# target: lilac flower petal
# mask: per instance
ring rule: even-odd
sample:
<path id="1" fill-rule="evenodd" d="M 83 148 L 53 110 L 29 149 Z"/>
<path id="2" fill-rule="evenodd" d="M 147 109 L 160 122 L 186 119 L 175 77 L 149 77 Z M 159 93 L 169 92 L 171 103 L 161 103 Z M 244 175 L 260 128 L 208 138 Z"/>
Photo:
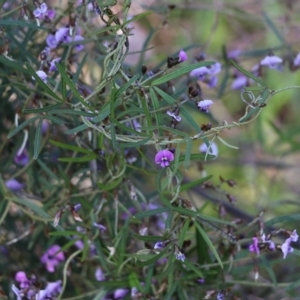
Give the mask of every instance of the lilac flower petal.
<path id="1" fill-rule="evenodd" d="M 180 50 L 179 54 L 178 58 L 179 56 L 179 62 L 183 62 L 187 60 L 188 58 L 188 57 L 185 51 L 181 50 Z"/>
<path id="2" fill-rule="evenodd" d="M 209 107 L 213 104 L 213 101 L 211 100 L 201 100 L 203 101 L 199 101 L 198 106 L 199 109 L 204 112 L 208 112 L 209 111 Z"/>
<path id="3" fill-rule="evenodd" d="M 58 44 L 58 43 L 54 34 L 49 34 L 46 39 L 46 42 L 49 48 L 52 49 L 56 48 Z"/>
<path id="4" fill-rule="evenodd" d="M 257 237 L 253 237 L 253 245 L 252 243 L 249 247 L 249 251 L 251 252 L 255 252 L 258 256 L 260 254 L 260 250 L 258 246 L 258 239 Z"/>
<path id="5" fill-rule="evenodd" d="M 300 51 L 295 58 L 293 62 L 293 63 L 295 67 L 299 67 L 300 65 Z"/>
<path id="6" fill-rule="evenodd" d="M 170 111 L 167 111 L 166 113 L 173 118 L 178 122 L 182 121 L 181 120 L 181 117 Z"/>
<path id="7" fill-rule="evenodd" d="M 260 65 L 269 67 L 270 68 L 274 68 L 272 69 L 276 68 L 277 65 L 282 63 L 284 61 L 281 58 L 273 55 L 274 56 L 267 56 L 263 59 L 260 61 Z"/>
<path id="8" fill-rule="evenodd" d="M 104 273 L 103 272 L 100 267 L 97 267 L 96 271 L 95 272 L 95 277 L 97 281 L 104 281 L 105 279 Z"/>
<path id="9" fill-rule="evenodd" d="M 248 80 L 249 79 L 245 76 L 238 76 L 237 78 L 233 80 L 231 87 L 234 90 L 239 90 L 246 86 L 247 86 Z"/>
<path id="10" fill-rule="evenodd" d="M 292 233 L 290 237 L 291 239 L 291 241 L 296 242 L 298 241 L 298 235 L 296 229 L 292 232 Z"/>
<path id="11" fill-rule="evenodd" d="M 61 42 L 69 32 L 69 28 L 64 27 L 62 28 L 61 28 L 55 33 L 55 37 L 57 44 Z"/>
<path id="12" fill-rule="evenodd" d="M 216 158 L 218 155 L 218 148 L 217 144 L 213 142 L 210 146 L 208 154 L 214 155 Z M 202 143 L 199 148 L 199 151 L 202 153 L 206 153 L 208 150 L 208 148 L 206 144 L 204 143 Z"/>
<path id="13" fill-rule="evenodd" d="M 174 154 L 170 151 L 166 149 L 162 150 L 160 150 L 155 156 L 155 163 L 158 164 L 159 164 L 164 168 L 170 165 L 170 161 L 173 161 L 174 159 Z"/>
<path id="14" fill-rule="evenodd" d="M 101 232 L 103 232 L 107 230 L 108 229 L 104 226 L 100 224 L 94 223 L 93 224 L 96 228 L 100 229 Z"/>
<path id="15" fill-rule="evenodd" d="M 165 242 L 159 241 L 155 243 L 154 247 L 155 251 L 157 249 L 163 249 L 165 246 Z"/>
<path id="16" fill-rule="evenodd" d="M 18 191 L 24 188 L 25 184 L 21 184 L 20 182 L 15 179 L 10 179 L 6 181 L 5 184 L 8 189 L 12 191 Z"/>
<path id="17" fill-rule="evenodd" d="M 190 72 L 190 76 L 195 77 L 199 77 L 200 79 L 205 77 L 206 75 L 210 74 L 210 70 L 206 67 L 204 67 L 206 66 L 195 69 Z"/>
<path id="18" fill-rule="evenodd" d="M 180 252 L 176 252 L 175 255 L 176 259 L 181 261 L 184 262 L 186 258 L 184 254 L 179 251 Z"/>
<path id="19" fill-rule="evenodd" d="M 42 80 L 46 83 L 47 81 L 47 75 L 44 71 L 40 70 L 36 71 L 36 73 L 40 78 Z M 35 80 L 35 79 L 32 75 L 32 79 Z"/>
<path id="20" fill-rule="evenodd" d="M 55 18 L 56 14 L 55 10 L 48 10 L 46 16 L 47 14 L 47 17 L 51 20 L 53 20 Z"/>
<path id="21" fill-rule="evenodd" d="M 129 290 L 120 288 L 121 289 L 116 289 L 114 292 L 114 299 L 120 299 L 128 294 Z"/>
<path id="22" fill-rule="evenodd" d="M 49 71 L 52 72 L 57 71 L 57 67 L 56 67 L 55 63 L 60 61 L 62 59 L 59 57 L 54 59 L 50 62 L 50 64 Z"/>
<path id="23" fill-rule="evenodd" d="M 29 162 L 29 157 L 28 153 L 26 149 L 24 149 L 19 155 L 18 151 L 14 158 L 14 162 L 18 165 L 23 166 L 27 165 Z"/>
<path id="24" fill-rule="evenodd" d="M 288 253 L 292 253 L 294 249 L 290 246 L 291 240 L 292 242 L 291 238 L 287 238 L 289 239 L 285 239 L 287 240 L 282 244 L 281 249 L 283 253 L 283 258 L 285 259 Z"/>

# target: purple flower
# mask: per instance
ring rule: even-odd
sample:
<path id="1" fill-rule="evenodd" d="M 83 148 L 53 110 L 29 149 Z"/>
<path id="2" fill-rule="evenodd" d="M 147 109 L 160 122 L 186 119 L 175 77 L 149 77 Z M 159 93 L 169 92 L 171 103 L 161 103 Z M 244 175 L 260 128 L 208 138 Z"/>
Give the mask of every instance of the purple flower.
<path id="1" fill-rule="evenodd" d="M 54 59 L 50 62 L 50 64 L 49 71 L 52 72 L 57 71 L 57 67 L 56 67 L 55 63 L 60 61 L 62 59 L 59 57 Z"/>
<path id="2" fill-rule="evenodd" d="M 104 281 L 105 279 L 104 273 L 103 272 L 101 268 L 99 267 L 97 267 L 95 273 L 95 277 L 97 281 Z"/>
<path id="3" fill-rule="evenodd" d="M 100 224 L 94 223 L 93 224 L 94 226 L 99 229 L 102 233 L 108 229 L 104 226 Z"/>
<path id="4" fill-rule="evenodd" d="M 272 55 L 269 55 L 260 61 L 260 65 L 262 66 L 266 66 L 272 69 L 278 69 L 278 67 L 283 61 L 280 57 Z"/>
<path id="5" fill-rule="evenodd" d="M 23 296 L 22 298 L 23 294 L 21 290 L 20 290 L 13 284 L 12 286 L 12 290 L 15 295 L 17 296 L 17 300 L 22 300 Z"/>
<path id="6" fill-rule="evenodd" d="M 300 51 L 295 58 L 293 62 L 293 63 L 295 67 L 299 67 L 300 65 Z"/>
<path id="7" fill-rule="evenodd" d="M 294 249 L 290 246 L 291 241 L 292 243 L 292 238 L 290 237 L 281 245 L 281 249 L 283 253 L 283 258 L 285 259 L 288 253 L 292 253 Z"/>
<path id="8" fill-rule="evenodd" d="M 260 254 L 260 250 L 258 246 L 258 239 L 257 237 L 253 237 L 253 245 L 252 243 L 249 247 L 249 251 L 251 252 L 255 252 L 258 256 Z"/>
<path id="9" fill-rule="evenodd" d="M 56 14 L 54 10 L 48 10 L 46 3 L 42 3 L 37 9 L 33 11 L 35 18 L 42 19 L 48 19 L 52 20 L 55 16 Z"/>
<path id="10" fill-rule="evenodd" d="M 180 50 L 178 58 L 179 58 L 179 62 L 183 62 L 187 60 L 188 58 L 188 57 L 185 51 L 181 50 Z"/>
<path id="11" fill-rule="evenodd" d="M 165 246 L 165 242 L 161 241 L 159 241 L 155 243 L 154 248 L 155 250 L 159 249 L 163 249 L 166 245 Z"/>
<path id="12" fill-rule="evenodd" d="M 202 81 L 207 83 L 209 88 L 215 87 L 218 81 L 218 77 L 216 76 L 221 70 L 221 64 L 217 62 L 214 62 L 216 63 L 212 65 L 207 67 L 206 66 L 195 69 L 190 72 L 190 76 L 194 77 L 198 77 L 198 79 Z"/>
<path id="13" fill-rule="evenodd" d="M 208 154 L 216 156 L 215 157 L 215 159 L 218 155 L 218 148 L 217 144 L 213 142 L 212 144 L 211 142 L 209 149 L 208 148 L 206 144 L 207 143 L 202 143 L 199 148 L 199 151 L 202 153 L 207 153 L 208 150 Z"/>
<path id="14" fill-rule="evenodd" d="M 30 286 L 30 282 L 27 277 L 25 272 L 21 271 L 20 271 L 15 274 L 15 279 L 19 284 L 20 282 L 20 287 L 21 289 L 26 288 L 28 288 Z"/>
<path id="15" fill-rule="evenodd" d="M 121 298 L 126 296 L 128 294 L 129 290 L 120 288 L 121 289 L 116 289 L 114 292 L 113 297 L 114 295 L 114 299 L 121 299 Z"/>
<path id="16" fill-rule="evenodd" d="M 59 263 L 64 261 L 65 260 L 64 253 L 61 251 L 59 250 L 61 249 L 59 245 L 53 245 L 45 252 L 41 258 L 41 262 L 46 265 L 45 266 L 48 272 L 49 272 L 53 273 L 55 270 L 55 268 Z"/>
<path id="17" fill-rule="evenodd" d="M 203 278 L 201 278 L 197 280 L 198 283 L 203 284 L 205 283 L 205 279 Z"/>
<path id="18" fill-rule="evenodd" d="M 51 298 L 49 299 L 51 299 L 56 296 L 61 292 L 62 286 L 61 288 L 62 282 L 63 281 L 59 280 L 55 282 L 49 282 L 44 290 L 40 290 L 35 296 L 35 299 L 44 300 Z"/>
<path id="19" fill-rule="evenodd" d="M 184 262 L 186 258 L 184 254 L 179 251 L 178 251 L 176 252 L 175 253 L 175 257 L 176 259 L 181 261 Z"/>
<path id="20" fill-rule="evenodd" d="M 211 100 L 201 100 L 203 101 L 199 101 L 197 105 L 201 112 L 202 111 L 207 113 L 209 112 L 209 108 L 213 103 L 213 101 Z"/>
<path id="21" fill-rule="evenodd" d="M 175 160 L 174 159 L 174 154 L 170 151 L 166 149 L 162 150 L 160 150 L 155 156 L 155 162 L 156 164 L 160 164 L 160 166 L 164 168 L 169 166 L 171 161 Z"/>
<path id="22" fill-rule="evenodd" d="M 69 33 L 69 28 L 65 27 L 61 27 L 63 28 L 58 29 L 55 34 L 56 43 L 58 44 L 59 43 L 63 41 Z"/>
<path id="23" fill-rule="evenodd" d="M 204 80 L 205 76 L 210 74 L 210 70 L 205 66 L 192 70 L 190 73 L 190 76 L 194 77 L 198 77 L 200 81 L 201 80 Z"/>
<path id="24" fill-rule="evenodd" d="M 177 115 L 173 112 L 169 111 L 166 112 L 166 113 L 178 122 L 182 121 L 181 120 L 181 117 Z"/>
<path id="25" fill-rule="evenodd" d="M 246 85 L 247 87 L 248 82 L 248 78 L 244 75 L 243 74 L 239 74 L 233 81 L 231 87 L 234 90 L 240 90 L 244 88 Z"/>
<path id="26" fill-rule="evenodd" d="M 49 48 L 52 49 L 56 48 L 58 44 L 58 43 L 54 34 L 49 34 L 46 39 L 46 42 Z"/>
<path id="27" fill-rule="evenodd" d="M 18 191 L 24 188 L 25 184 L 21 184 L 20 182 L 15 179 L 10 179 L 6 181 L 5 184 L 8 189 L 12 191 Z"/>
<path id="28" fill-rule="evenodd" d="M 27 165 L 29 161 L 29 156 L 27 151 L 25 147 L 23 150 L 23 151 L 20 152 L 21 149 L 18 151 L 14 158 L 14 162 L 18 165 L 23 166 Z"/>
<path id="29" fill-rule="evenodd" d="M 291 233 L 290 237 L 291 239 L 291 241 L 296 242 L 298 241 L 298 235 L 296 229 Z"/>
<path id="30" fill-rule="evenodd" d="M 40 70 L 36 71 L 37 74 L 40 78 L 42 80 L 46 83 L 47 81 L 47 75 L 44 71 Z M 35 80 L 35 79 L 32 75 L 32 79 Z"/>

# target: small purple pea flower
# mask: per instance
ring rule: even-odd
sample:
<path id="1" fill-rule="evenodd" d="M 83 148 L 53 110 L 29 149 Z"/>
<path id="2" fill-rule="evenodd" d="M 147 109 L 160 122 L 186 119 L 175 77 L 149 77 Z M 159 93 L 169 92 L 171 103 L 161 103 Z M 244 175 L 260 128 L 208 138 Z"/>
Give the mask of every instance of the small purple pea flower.
<path id="1" fill-rule="evenodd" d="M 186 53 L 186 52 L 181 49 L 179 53 L 178 59 L 179 57 L 179 62 L 183 62 L 187 60 L 188 58 L 187 54 Z"/>
<path id="2" fill-rule="evenodd" d="M 281 246 L 281 249 L 283 253 L 283 258 L 285 259 L 288 253 L 292 253 L 294 249 L 290 246 L 291 242 L 292 242 L 292 238 L 291 237 L 287 239 L 286 240 Z"/>
<path id="3" fill-rule="evenodd" d="M 274 55 L 267 55 L 265 58 L 260 61 L 260 65 L 262 66 L 266 66 L 272 69 L 278 69 L 278 67 L 282 64 L 283 60 L 279 57 Z"/>
<path id="4" fill-rule="evenodd" d="M 199 101 L 197 105 L 201 112 L 202 111 L 207 113 L 209 112 L 209 108 L 213 103 L 213 101 L 211 100 L 201 100 L 203 101 Z"/>
<path id="5" fill-rule="evenodd" d="M 12 191 L 18 191 L 24 188 L 25 186 L 26 185 L 21 183 L 15 179 L 10 179 L 6 181 L 5 184 L 8 189 Z"/>
<path id="6" fill-rule="evenodd" d="M 23 151 L 20 152 L 21 149 L 18 151 L 14 157 L 14 161 L 17 165 L 24 166 L 28 164 L 29 162 L 29 156 L 27 151 L 25 147 L 23 150 Z"/>
<path id="7" fill-rule="evenodd" d="M 186 258 L 185 256 L 182 252 L 178 251 L 176 252 L 175 253 L 175 258 L 180 261 L 184 262 Z"/>
<path id="8" fill-rule="evenodd" d="M 199 151 L 202 153 L 206 153 L 208 150 L 208 154 L 216 156 L 215 157 L 215 159 L 218 155 L 218 148 L 217 144 L 213 142 L 212 144 L 211 142 L 209 149 L 208 148 L 206 144 L 207 143 L 202 143 L 199 148 Z"/>
<path id="9" fill-rule="evenodd" d="M 166 149 L 162 150 L 160 150 L 155 156 L 155 162 L 156 164 L 160 164 L 160 166 L 164 168 L 169 166 L 171 161 L 175 160 L 174 159 L 174 154 L 170 151 Z"/>
<path id="10" fill-rule="evenodd" d="M 48 10 L 46 3 L 42 3 L 37 9 L 33 11 L 35 18 L 40 19 L 48 19 L 52 20 L 55 16 L 56 14 L 54 10 Z"/>
<path id="11" fill-rule="evenodd" d="M 18 271 L 15 275 L 15 280 L 20 284 L 20 288 L 22 289 L 24 288 L 28 288 L 30 286 L 30 282 L 26 275 L 26 273 L 22 271 Z"/>
<path id="12" fill-rule="evenodd" d="M 99 267 L 97 267 L 95 273 L 95 277 L 97 281 L 104 281 L 105 279 L 104 273 L 103 272 L 101 268 Z"/>
<path id="13" fill-rule="evenodd" d="M 41 258 L 41 262 L 46 265 L 45 266 L 48 272 L 49 272 L 53 273 L 55 270 L 55 268 L 59 263 L 64 261 L 65 260 L 64 253 L 61 251 L 59 250 L 61 249 L 59 245 L 53 245 L 45 252 Z"/>
<path id="14" fill-rule="evenodd" d="M 57 67 L 56 67 L 55 63 L 60 61 L 62 59 L 59 57 L 54 59 L 50 62 L 50 64 L 49 71 L 52 72 L 57 71 Z"/>
<path id="15" fill-rule="evenodd" d="M 37 73 L 37 74 L 40 78 L 42 80 L 46 83 L 47 81 L 47 75 L 43 70 L 39 70 L 35 72 Z M 35 80 L 35 79 L 32 75 L 32 79 Z"/>
<path id="16" fill-rule="evenodd" d="M 258 246 L 258 239 L 257 237 L 253 237 L 253 245 L 252 243 L 249 247 L 249 251 L 251 252 L 255 252 L 258 256 L 260 254 L 260 250 Z"/>
<path id="17" fill-rule="evenodd" d="M 176 114 L 175 112 L 167 111 L 166 113 L 178 122 L 182 121 L 181 120 L 181 117 L 177 115 Z"/>

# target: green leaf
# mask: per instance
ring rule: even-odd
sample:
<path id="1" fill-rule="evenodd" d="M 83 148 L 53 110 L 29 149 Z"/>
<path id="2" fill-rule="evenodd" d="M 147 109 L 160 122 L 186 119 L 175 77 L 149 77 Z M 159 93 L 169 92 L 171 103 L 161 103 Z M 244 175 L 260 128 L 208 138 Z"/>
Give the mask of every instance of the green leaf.
<path id="1" fill-rule="evenodd" d="M 193 154 L 190 154 L 190 160 L 204 160 L 206 155 L 202 153 L 197 153 Z M 179 160 L 181 162 L 183 162 L 185 159 L 185 155 L 180 155 Z M 213 158 L 216 156 L 212 155 L 207 155 L 207 158 Z"/>
<path id="2" fill-rule="evenodd" d="M 136 21 L 149 15 L 153 13 L 150 11 L 146 11 L 148 12 L 144 12 L 137 15 L 129 19 L 123 23 L 123 27 L 124 26 L 131 23 Z"/>
<path id="3" fill-rule="evenodd" d="M 26 66 L 29 72 L 35 79 L 39 86 L 46 92 L 48 96 L 50 96 L 54 99 L 58 100 L 59 102 L 63 102 L 62 101 L 59 96 L 58 97 L 49 86 L 38 76 L 36 72 L 31 66 L 29 63 L 26 63 Z"/>
<path id="4" fill-rule="evenodd" d="M 238 147 L 231 145 L 224 140 L 218 135 L 217 134 L 217 138 L 225 145 L 230 148 L 235 149 L 240 149 Z"/>
<path id="5" fill-rule="evenodd" d="M 72 235 L 81 236 L 79 237 L 83 237 L 86 235 L 77 231 L 54 231 L 49 233 L 50 236 L 67 236 L 71 237 Z"/>
<path id="6" fill-rule="evenodd" d="M 47 31 L 48 29 L 48 28 L 41 26 L 39 26 L 34 22 L 31 23 L 30 21 L 14 20 L 16 19 L 12 20 L 7 19 L 5 20 L 0 20 L 0 25 L 5 26 L 11 26 L 17 28 L 15 27 L 19 26 L 23 28 L 27 28 L 26 27 L 39 30 L 43 30 Z"/>
<path id="7" fill-rule="evenodd" d="M 156 280 L 161 281 L 166 278 L 169 274 L 173 273 L 174 271 L 175 264 L 173 260 L 172 262 L 172 259 L 169 259 L 167 263 L 167 265 L 165 269 L 166 270 L 164 270 L 159 274 L 154 276 L 153 278 Z M 174 258 L 173 259 L 174 261 Z"/>
<path id="8" fill-rule="evenodd" d="M 152 209 L 154 210 L 143 211 L 138 213 L 133 216 L 136 218 L 141 219 L 155 215 L 167 212 L 171 211 L 170 210 L 170 208 L 169 208 L 161 207 L 163 208 Z"/>
<path id="9" fill-rule="evenodd" d="M 161 252 L 150 259 L 145 261 L 136 261 L 136 263 L 139 267 L 143 267 L 151 264 L 156 262 L 157 260 L 161 258 L 168 252 L 169 248 L 170 247 L 165 247 Z M 137 258 L 138 258 L 138 255 L 134 256 Z"/>
<path id="10" fill-rule="evenodd" d="M 149 242 L 156 242 L 162 239 L 162 236 L 142 236 L 135 233 L 132 233 L 132 236 L 137 239 L 142 241 Z"/>
<path id="11" fill-rule="evenodd" d="M 252 79 L 261 85 L 265 87 L 266 87 L 266 84 L 259 78 L 255 76 L 250 72 L 249 72 L 241 67 L 232 59 L 230 59 L 230 61 L 235 67 L 237 69 L 242 73 L 248 77 Z"/>
<path id="12" fill-rule="evenodd" d="M 37 159 L 40 152 L 42 140 L 42 128 L 43 118 L 41 118 L 37 126 L 35 134 L 34 147 L 34 154 L 33 158 L 36 159 Z"/>
<path id="13" fill-rule="evenodd" d="M 300 221 L 300 214 L 294 214 L 292 215 L 287 215 L 276 217 L 275 217 L 272 219 L 265 222 L 265 227 L 270 226 L 270 227 L 274 225 L 279 223 L 283 223 L 295 221 Z"/>
<path id="14" fill-rule="evenodd" d="M 195 129 L 197 133 L 200 133 L 201 131 L 201 129 L 197 123 L 187 111 L 182 105 L 180 108 L 180 113 L 184 118 L 186 121 L 186 122 L 190 123 L 191 126 Z"/>
<path id="15" fill-rule="evenodd" d="M 190 163 L 190 159 L 192 147 L 192 141 L 189 137 L 187 140 L 186 146 L 185 153 L 184 165 L 186 170 L 188 169 Z"/>
<path id="16" fill-rule="evenodd" d="M 163 124 L 162 116 L 161 112 L 157 111 L 159 112 L 153 113 L 156 120 L 156 125 L 159 126 L 158 131 L 158 135 L 159 137 L 163 136 L 163 131 L 161 127 Z M 156 94 L 153 88 L 150 88 L 150 96 L 151 100 L 154 110 L 158 110 L 160 108 L 160 104 Z"/>
<path id="17" fill-rule="evenodd" d="M 94 153 L 91 150 L 83 148 L 73 145 L 69 144 L 65 144 L 57 141 L 51 140 L 49 140 L 50 143 L 58 147 L 69 150 L 76 152 L 88 154 Z"/>
<path id="18" fill-rule="evenodd" d="M 29 200 L 28 201 L 26 197 L 22 197 L 22 199 L 21 196 L 19 198 L 15 197 L 12 198 L 12 201 L 28 208 L 36 213 L 39 217 L 43 218 L 45 222 L 52 220 L 52 217 L 42 208 L 36 204 L 35 203 L 34 201 Z"/>
<path id="19" fill-rule="evenodd" d="M 261 254 L 260 259 L 262 262 L 262 263 L 267 271 L 275 287 L 277 288 L 278 284 L 276 278 L 276 276 L 268 260 L 262 255 Z"/>
<path id="20" fill-rule="evenodd" d="M 56 65 L 58 71 L 63 79 L 69 87 L 71 90 L 75 98 L 85 107 L 92 111 L 95 110 L 86 102 L 85 102 L 83 98 L 78 91 L 73 82 L 70 78 L 61 64 L 62 63 L 58 63 L 54 64 Z"/>
<path id="21" fill-rule="evenodd" d="M 180 192 L 182 192 L 190 189 L 196 186 L 198 186 L 202 184 L 213 177 L 213 175 L 209 175 L 209 176 L 204 177 L 193 181 L 185 184 L 181 185 L 180 190 Z"/>
<path id="22" fill-rule="evenodd" d="M 115 95 L 115 99 L 118 99 L 121 95 L 123 93 L 139 78 L 139 75 L 137 74 L 135 75 L 131 78 L 131 79 L 118 89 Z"/>
<path id="23" fill-rule="evenodd" d="M 217 252 L 217 251 L 213 245 L 211 241 L 207 235 L 206 233 L 198 222 L 195 222 L 195 225 L 199 232 L 202 236 L 204 240 L 212 252 L 222 269 L 223 269 L 223 264 Z"/>
<path id="24" fill-rule="evenodd" d="M 167 103 L 172 105 L 176 103 L 176 100 L 174 99 L 169 95 L 160 89 L 156 87 L 154 87 L 154 89 Z"/>
<path id="25" fill-rule="evenodd" d="M 84 262 L 90 249 L 90 247 L 88 241 L 89 241 L 87 236 L 85 235 L 83 239 L 84 244 L 84 248 L 82 253 L 81 262 Z"/>
<path id="26" fill-rule="evenodd" d="M 154 80 L 151 84 L 152 85 L 159 85 L 174 79 L 185 74 L 190 72 L 195 69 L 206 66 L 208 66 L 212 65 L 216 63 L 215 61 L 204 61 L 206 62 L 202 62 L 186 66 L 175 71 L 162 76 L 162 77 L 159 78 Z"/>
<path id="27" fill-rule="evenodd" d="M 40 166 L 43 171 L 44 169 L 44 172 L 50 176 L 50 177 L 58 182 L 60 181 L 60 178 L 54 174 L 42 160 L 38 159 L 37 160 L 37 161 Z"/>
<path id="28" fill-rule="evenodd" d="M 190 262 L 187 258 L 187 260 L 184 261 L 186 262 L 184 262 L 187 267 L 187 268 L 191 269 L 194 273 L 198 275 L 198 277 L 202 278 L 204 277 L 202 272 L 201 272 L 199 268 L 196 267 L 194 263 Z"/>
<path id="29" fill-rule="evenodd" d="M 97 154 L 93 153 L 90 154 L 85 156 L 80 157 L 68 158 L 60 158 L 57 160 L 64 162 L 79 163 L 88 162 L 92 160 L 97 158 L 98 156 Z"/>
<path id="30" fill-rule="evenodd" d="M 113 190 L 120 185 L 123 180 L 123 177 L 121 176 L 114 181 L 110 183 L 105 183 L 103 184 L 99 182 L 97 184 L 100 190 L 103 191 L 108 191 Z"/>
<path id="31" fill-rule="evenodd" d="M 25 121 L 19 125 L 19 126 L 15 128 L 8 134 L 7 138 L 11 138 L 21 130 L 23 129 L 31 123 L 39 119 L 41 117 L 37 116 L 35 117 L 34 117 Z"/>
<path id="32" fill-rule="evenodd" d="M 46 112 L 52 111 L 54 109 L 60 108 L 62 105 L 62 103 L 56 103 L 58 104 L 50 105 L 45 107 L 39 108 L 29 109 L 25 109 L 24 108 L 23 113 L 34 113 L 36 114 Z"/>
<path id="33" fill-rule="evenodd" d="M 18 61 L 13 60 L 13 61 L 9 59 L 2 55 L 0 55 L 0 63 L 2 63 L 7 66 L 13 70 L 17 70 L 23 73 L 24 74 L 30 74 L 30 72 L 25 68 L 24 68 L 23 64 L 22 64 Z"/>

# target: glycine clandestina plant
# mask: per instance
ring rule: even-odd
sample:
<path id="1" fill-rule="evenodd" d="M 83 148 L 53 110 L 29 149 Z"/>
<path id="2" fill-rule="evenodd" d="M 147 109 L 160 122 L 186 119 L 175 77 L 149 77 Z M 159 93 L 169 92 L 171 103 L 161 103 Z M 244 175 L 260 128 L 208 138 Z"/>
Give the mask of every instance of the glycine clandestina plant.
<path id="1" fill-rule="evenodd" d="M 289 61 L 291 71 L 298 70 L 300 63 L 300 55 L 293 52 L 289 46 L 289 56 L 281 58 L 271 51 L 265 51 L 248 72 L 249 64 L 243 69 L 243 52 L 236 50 L 229 52 L 223 46 L 221 58 L 207 60 L 203 52 L 192 58 L 191 49 L 199 46 L 180 47 L 172 53 L 159 53 L 162 60 L 158 62 L 151 44 L 152 37 L 159 34 L 177 9 L 176 5 L 141 6 L 136 14 L 133 1 L 54 1 L 44 2 L 34 1 L 1 1 L 0 89 L 1 93 L 1 170 L 0 187 L 2 198 L 0 203 L 1 245 L 1 299 L 244 299 L 256 293 L 265 299 L 279 291 L 283 297 L 296 297 L 298 282 L 281 282 L 276 264 L 286 267 L 289 258 L 299 252 L 294 248 L 298 240 L 297 228 L 285 226 L 281 228 L 273 226 L 283 221 L 265 220 L 263 208 L 253 219 L 238 208 L 239 202 L 230 189 L 236 187 L 238 178 L 226 179 L 220 174 L 216 182 L 210 181 L 212 175 L 205 175 L 204 162 L 209 161 L 217 164 L 222 155 L 217 143 L 228 147 L 232 151 L 238 148 L 227 142 L 226 131 L 236 127 L 241 132 L 253 122 L 258 121 L 262 111 L 267 109 L 273 96 L 289 89 L 299 89 L 298 85 L 276 90 L 271 89 L 264 79 L 265 73 L 283 71 L 285 62 Z M 244 112 L 234 122 L 219 121 L 214 117 L 227 87 L 238 91 Z M 148 36 L 134 40 L 140 21 L 150 30 Z M 211 199 L 217 203 L 217 214 L 203 212 Z M 189 181 L 187 175 L 197 163 L 199 179 Z M 163 21 L 150 28 L 148 21 L 155 14 L 162 16 Z M 204 204 L 191 193 L 195 188 L 205 198 Z M 134 43 L 139 43 L 141 50 L 132 54 L 130 50 Z M 211 93 L 220 86 L 219 93 Z M 275 25 L 265 16 L 270 25 Z M 139 59 L 130 59 L 137 54 Z"/>

